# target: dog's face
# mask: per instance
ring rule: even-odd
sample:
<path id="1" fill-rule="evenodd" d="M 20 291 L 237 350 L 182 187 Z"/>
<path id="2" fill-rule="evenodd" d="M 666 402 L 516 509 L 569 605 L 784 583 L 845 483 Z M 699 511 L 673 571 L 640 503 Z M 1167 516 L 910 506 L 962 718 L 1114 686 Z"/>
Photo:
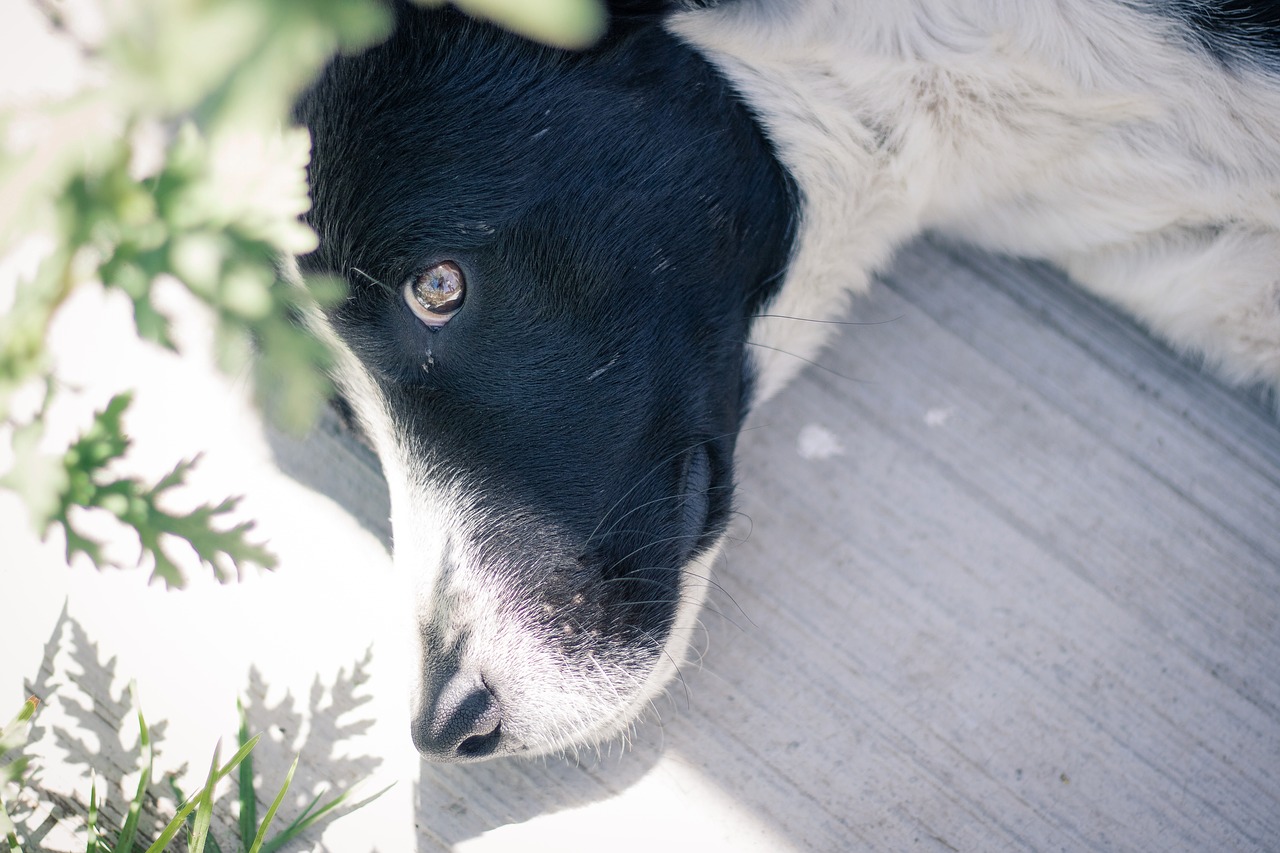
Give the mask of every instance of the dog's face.
<path id="1" fill-rule="evenodd" d="M 714 555 L 730 515 L 733 449 L 752 386 L 745 342 L 751 318 L 776 287 L 789 252 L 792 194 L 786 178 L 749 115 L 710 67 L 646 18 L 620 23 L 598 49 L 578 55 L 542 48 L 451 12 L 402 9 L 393 39 L 361 56 L 339 59 L 298 107 L 313 136 L 311 219 L 322 243 L 301 267 L 345 276 L 351 294 L 327 319 L 346 351 L 342 382 L 382 461 L 391 488 L 396 568 L 412 579 L 421 656 L 414 688 L 413 741 L 425 758 L 459 761 L 512 753 L 537 754 L 609 738 L 628 725 L 671 676 L 685 652 Z"/>

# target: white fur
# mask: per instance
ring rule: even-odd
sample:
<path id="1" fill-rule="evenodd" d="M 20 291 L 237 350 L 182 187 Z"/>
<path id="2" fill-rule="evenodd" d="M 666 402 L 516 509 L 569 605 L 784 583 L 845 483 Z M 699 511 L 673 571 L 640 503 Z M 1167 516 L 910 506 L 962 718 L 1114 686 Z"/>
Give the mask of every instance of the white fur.
<path id="1" fill-rule="evenodd" d="M 938 229 L 999 251 L 1044 258 L 1061 264 L 1086 287 L 1128 309 L 1173 344 L 1204 357 L 1231 381 L 1280 381 L 1280 78 L 1241 67 L 1229 73 L 1178 35 L 1175 22 L 1108 0 L 737 0 L 718 8 L 681 15 L 671 29 L 700 49 L 730 77 L 760 117 L 803 195 L 801 233 L 789 276 L 769 312 L 814 318 L 834 317 L 902 240 L 924 228 Z M 752 336 L 766 398 L 803 366 L 816 352 L 827 335 L 821 325 L 757 320 Z"/>
<path id="2" fill-rule="evenodd" d="M 663 650 L 642 647 L 620 657 L 599 653 L 565 655 L 554 631 L 578 630 L 573 613 L 541 614 L 531 608 L 549 607 L 502 567 L 480 557 L 488 530 L 494 525 L 463 487 L 442 488 L 419 464 L 401 454 L 392 465 L 411 474 L 390 480 L 393 526 L 396 533 L 395 564 L 407 586 L 419 640 L 430 630 L 435 641 L 450 649 L 459 641 L 459 669 L 483 673 L 501 699 L 503 736 L 522 745 L 529 756 L 608 741 L 634 721 L 667 686 L 686 657 L 708 585 L 705 578 L 719 548 L 682 570 L 677 614 Z M 530 517 L 526 526 L 539 532 L 538 543 L 525 543 L 550 570 L 559 553 L 555 523 Z M 425 669 L 411 685 L 413 702 L 423 698 Z M 443 541 L 447 535 L 452 546 L 447 566 Z M 424 643 L 418 650 L 422 661 L 429 652 Z M 510 559 L 534 559 L 527 551 Z M 548 614 L 558 619 L 548 625 Z"/>

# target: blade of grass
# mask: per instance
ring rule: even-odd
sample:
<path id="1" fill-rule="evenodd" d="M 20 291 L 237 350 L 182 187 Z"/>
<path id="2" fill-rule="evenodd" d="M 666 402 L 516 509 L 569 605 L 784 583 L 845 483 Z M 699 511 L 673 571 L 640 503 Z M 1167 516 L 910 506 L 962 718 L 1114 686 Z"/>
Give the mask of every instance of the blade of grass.
<path id="1" fill-rule="evenodd" d="M 9 816 L 2 797 L 0 799 L 0 831 L 4 834 L 10 853 L 21 853 L 22 849 L 16 835 L 16 828 Z"/>
<path id="2" fill-rule="evenodd" d="M 0 732 L 0 755 L 25 745 L 29 731 L 29 724 L 40 702 L 36 696 L 30 696 L 18 713 Z"/>
<path id="3" fill-rule="evenodd" d="M 295 820 L 294 824 L 306 818 L 316 806 L 319 802 L 324 793 L 324 790 L 320 793 L 316 794 L 307 806 L 303 810 Z"/>
<path id="4" fill-rule="evenodd" d="M 141 758 L 143 767 L 136 793 L 129 806 L 125 822 L 120 831 L 114 853 L 130 853 L 134 850 L 137 828 L 153 769 L 153 752 L 148 728 L 139 702 L 136 682 L 131 682 L 130 689 L 134 703 L 138 710 L 138 720 L 140 731 Z"/>
<path id="5" fill-rule="evenodd" d="M 174 817 L 145 853 L 162 853 L 183 826 L 188 816 L 196 807 L 198 803 L 198 797 L 182 805 Z"/>
<path id="6" fill-rule="evenodd" d="M 174 817 L 157 838 L 155 842 L 147 849 L 146 853 L 161 853 L 177 834 L 190 814 L 197 806 L 199 801 L 198 797 L 185 802 Z M 222 768 L 218 770 L 215 782 L 220 780 L 236 768 L 256 745 L 262 735 L 256 735 L 250 741 L 240 748 L 237 752 Z"/>
<path id="7" fill-rule="evenodd" d="M 178 786 L 174 777 L 171 774 L 167 779 L 170 790 L 172 792 L 177 803 L 186 803 L 186 797 Z M 207 839 L 207 845 L 210 853 L 222 853 L 220 846 L 213 835 L 211 833 Z M 194 828 L 194 815 L 188 813 L 187 820 L 188 830 Z"/>
<path id="8" fill-rule="evenodd" d="M 336 797 L 312 814 L 311 810 L 320 797 L 317 797 L 297 819 L 262 848 L 261 853 L 274 853 L 295 837 L 318 823 L 354 793 L 355 788 L 351 788 Z M 354 811 L 372 802 L 390 790 L 393 783 L 353 806 L 350 811 Z"/>
<path id="9" fill-rule="evenodd" d="M 218 780 L 219 760 L 221 742 L 220 740 L 215 749 L 206 783 L 199 796 L 194 823 L 192 827 L 189 848 L 190 853 L 202 853 L 211 823 L 214 798 L 213 792 Z"/>
<path id="10" fill-rule="evenodd" d="M 295 757 L 282 785 L 263 819 L 262 824 L 258 828 L 248 853 L 261 853 L 267 831 L 290 786 L 298 765 L 299 758 Z"/>
<path id="11" fill-rule="evenodd" d="M 253 835 L 257 824 L 257 799 L 253 781 L 254 777 L 254 769 L 251 755 L 247 755 L 240 765 L 239 770 L 240 834 L 241 844 Z M 238 734 L 238 741 L 241 747 L 248 742 L 249 736 L 247 719 L 242 702 L 237 698 L 237 707 L 240 723 Z"/>
<path id="12" fill-rule="evenodd" d="M 86 824 L 87 839 L 86 846 L 86 853 L 98 853 L 99 849 L 97 823 L 99 808 L 96 790 L 96 772 L 91 770 L 91 784 L 88 813 Z"/>

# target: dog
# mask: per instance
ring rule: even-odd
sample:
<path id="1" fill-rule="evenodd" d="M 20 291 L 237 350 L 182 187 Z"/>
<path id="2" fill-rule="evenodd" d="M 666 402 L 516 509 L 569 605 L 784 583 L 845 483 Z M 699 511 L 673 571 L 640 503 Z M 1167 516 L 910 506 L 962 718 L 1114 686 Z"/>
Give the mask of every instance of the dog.
<path id="1" fill-rule="evenodd" d="M 735 440 L 748 409 L 773 395 L 822 345 L 828 325 L 777 318 L 835 319 L 904 240 L 927 228 L 997 251 L 1048 260 L 1232 382 L 1280 385 L 1280 3 L 1231 0 L 802 0 L 609 2 L 610 28 L 595 47 L 577 53 L 536 44 L 450 9 L 397 5 L 394 35 L 360 55 L 338 57 L 296 107 L 314 142 L 309 176 L 319 249 L 299 260 L 303 272 L 341 275 L 351 290 L 321 324 L 340 351 L 339 384 L 382 462 L 390 490 L 396 568 L 411 579 L 418 664 L 412 677 L 412 742 L 425 759 L 457 762 L 564 751 L 610 739 L 631 725 L 683 661 L 732 508 Z"/>

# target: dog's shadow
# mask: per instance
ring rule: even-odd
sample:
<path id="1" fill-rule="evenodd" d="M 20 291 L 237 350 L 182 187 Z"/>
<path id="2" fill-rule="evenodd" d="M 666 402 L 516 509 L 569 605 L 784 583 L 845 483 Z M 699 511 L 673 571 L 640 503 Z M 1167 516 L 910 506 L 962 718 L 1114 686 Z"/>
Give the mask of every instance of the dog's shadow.
<path id="1" fill-rule="evenodd" d="M 638 782 L 662 756 L 662 744 L 654 741 L 646 726 L 639 728 L 641 743 L 633 743 L 624 757 L 615 743 L 611 753 L 583 755 L 579 761 L 561 758 L 537 760 L 504 759 L 477 765 L 422 765 L 416 799 L 418 851 L 442 850 L 506 825 L 523 823 L 538 817 L 608 798 Z"/>

